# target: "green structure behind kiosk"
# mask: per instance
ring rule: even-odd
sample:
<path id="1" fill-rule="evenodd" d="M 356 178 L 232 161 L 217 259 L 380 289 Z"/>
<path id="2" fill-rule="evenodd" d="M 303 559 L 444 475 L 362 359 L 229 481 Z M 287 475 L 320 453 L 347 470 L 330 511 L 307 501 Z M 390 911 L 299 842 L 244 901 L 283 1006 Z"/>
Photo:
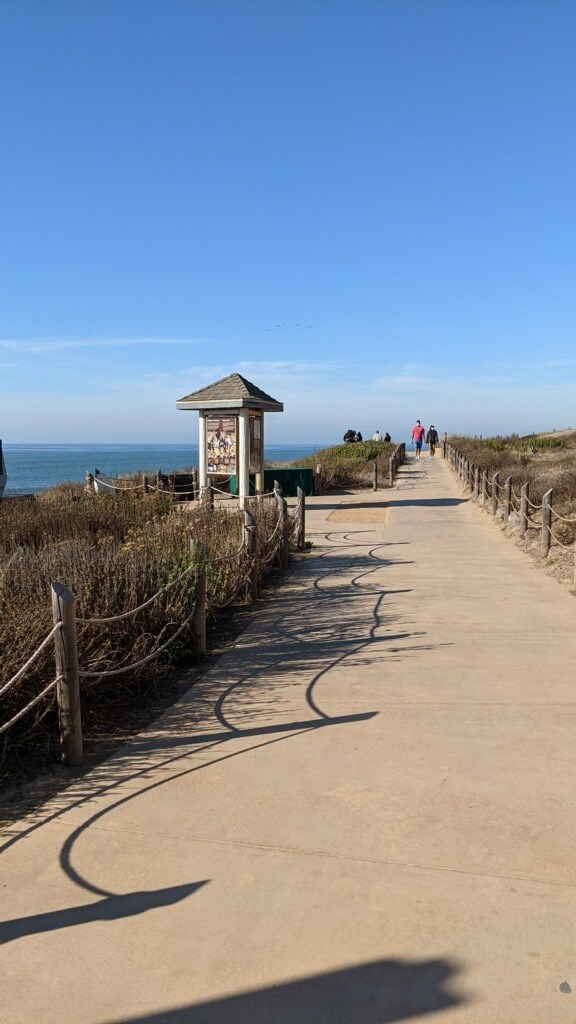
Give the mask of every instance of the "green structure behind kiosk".
<path id="1" fill-rule="evenodd" d="M 314 473 L 312 469 L 295 467 L 290 469 L 273 468 L 264 470 L 264 493 L 272 491 L 274 486 L 274 481 L 279 481 L 284 497 L 293 497 L 297 495 L 297 488 L 301 487 L 307 496 L 314 495 Z M 238 481 L 236 475 L 232 475 L 229 484 L 230 493 L 238 494 Z M 250 495 L 255 495 L 255 474 L 249 476 Z"/>

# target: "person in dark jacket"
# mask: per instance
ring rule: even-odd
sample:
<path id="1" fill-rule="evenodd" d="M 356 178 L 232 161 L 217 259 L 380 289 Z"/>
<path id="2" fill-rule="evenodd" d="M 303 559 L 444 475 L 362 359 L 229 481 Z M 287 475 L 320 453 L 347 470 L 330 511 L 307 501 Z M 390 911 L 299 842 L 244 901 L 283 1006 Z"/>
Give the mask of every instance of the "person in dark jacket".
<path id="1" fill-rule="evenodd" d="M 434 459 L 435 455 L 435 450 L 438 443 L 438 434 L 434 426 L 432 424 L 427 432 L 426 439 L 426 443 L 429 447 L 429 457 Z"/>

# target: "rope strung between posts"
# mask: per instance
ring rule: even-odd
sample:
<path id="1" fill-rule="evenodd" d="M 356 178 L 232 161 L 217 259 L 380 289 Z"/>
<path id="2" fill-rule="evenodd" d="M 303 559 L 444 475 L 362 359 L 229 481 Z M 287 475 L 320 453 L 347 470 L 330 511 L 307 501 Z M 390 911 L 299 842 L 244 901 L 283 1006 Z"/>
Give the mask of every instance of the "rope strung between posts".
<path id="1" fill-rule="evenodd" d="M 28 669 L 34 662 L 38 656 L 45 648 L 49 643 L 57 632 L 62 628 L 62 623 L 58 621 L 27 661 L 16 673 L 13 677 L 4 684 L 0 690 L 0 697 L 5 693 L 22 678 Z"/>
<path id="2" fill-rule="evenodd" d="M 106 480 L 96 474 L 94 478 L 95 483 L 100 483 L 104 487 L 126 492 L 140 490 L 142 489 L 143 485 L 141 484 L 130 486 L 122 486 L 113 483 L 107 479 Z"/>
<path id="3" fill-rule="evenodd" d="M 34 698 L 11 719 L 0 727 L 0 735 L 10 728 L 21 718 L 44 698 L 50 691 L 56 687 L 57 682 L 64 678 L 60 675 L 53 680 Z"/>
<path id="4" fill-rule="evenodd" d="M 196 490 L 182 491 L 168 490 L 159 486 L 148 483 L 148 490 L 154 491 L 158 493 L 164 494 L 175 497 L 182 497 L 196 494 Z M 142 489 L 144 485 L 140 485 Z"/>
<path id="5" fill-rule="evenodd" d="M 240 499 L 240 495 L 232 493 L 228 491 L 225 491 L 215 486 L 216 485 L 209 484 L 208 487 L 212 492 L 224 495 L 228 498 L 238 500 Z"/>
<path id="6" fill-rule="evenodd" d="M 267 545 L 272 542 L 272 541 L 278 532 L 282 524 L 282 518 L 283 517 L 279 516 L 275 527 L 272 533 L 265 541 L 265 545 Z"/>
<path id="7" fill-rule="evenodd" d="M 218 610 L 220 610 L 230 605 L 246 585 L 249 581 L 250 572 L 255 563 L 256 559 L 254 555 L 249 561 L 247 570 L 245 570 L 244 576 L 231 596 L 225 601 L 221 603 L 218 603 L 208 598 L 208 602 L 211 608 Z"/>
<path id="8" fill-rule="evenodd" d="M 576 526 L 576 519 L 566 518 L 556 511 L 551 506 L 551 513 L 553 517 L 560 520 L 565 523 Z"/>
<path id="9" fill-rule="evenodd" d="M 109 624 L 126 619 L 140 612 L 150 605 L 160 596 L 178 583 L 191 572 L 196 569 L 196 564 L 191 564 L 170 582 L 161 588 L 147 600 L 138 606 L 124 613 L 109 617 L 95 618 L 87 618 L 77 617 L 76 621 L 81 624 L 88 625 L 100 625 Z M 244 542 L 242 538 L 240 546 L 232 555 L 227 554 L 206 560 L 204 564 L 207 565 L 233 557 L 237 557 L 241 552 L 244 546 Z M 52 632 L 56 629 L 61 627 L 57 625 Z"/>
<path id="10" fill-rule="evenodd" d="M 109 617 L 95 618 L 87 618 L 77 617 L 77 622 L 82 624 L 91 625 L 99 625 L 108 624 L 128 618 L 136 614 L 144 609 L 154 602 L 160 595 L 168 590 L 183 579 L 187 575 L 196 568 L 195 564 L 191 564 L 173 580 L 160 589 L 152 596 L 143 603 L 135 608 L 124 613 Z"/>
<path id="11" fill-rule="evenodd" d="M 189 624 L 195 614 L 196 602 L 195 602 L 191 613 L 178 628 L 171 638 L 149 655 L 132 664 L 116 669 L 93 672 L 82 670 L 79 671 L 80 678 L 87 678 L 100 679 L 109 676 L 119 675 L 137 668 L 157 658 L 160 653 L 167 649 Z"/>
<path id="12" fill-rule="evenodd" d="M 567 544 L 561 541 L 554 533 L 550 527 L 548 527 L 548 530 L 551 540 L 553 540 L 555 544 L 567 550 L 574 550 L 574 543 Z"/>
<path id="13" fill-rule="evenodd" d="M 527 496 L 527 501 L 531 508 L 532 508 L 537 511 L 541 510 L 544 506 L 541 504 L 536 504 L 528 497 Z"/>
<path id="14" fill-rule="evenodd" d="M 243 495 L 231 493 L 231 492 L 222 490 L 214 485 L 210 484 L 207 487 L 214 492 L 222 494 L 231 499 L 239 500 Z M 276 493 L 273 489 L 272 491 L 249 495 L 245 496 L 250 499 L 269 497 L 275 496 Z"/>

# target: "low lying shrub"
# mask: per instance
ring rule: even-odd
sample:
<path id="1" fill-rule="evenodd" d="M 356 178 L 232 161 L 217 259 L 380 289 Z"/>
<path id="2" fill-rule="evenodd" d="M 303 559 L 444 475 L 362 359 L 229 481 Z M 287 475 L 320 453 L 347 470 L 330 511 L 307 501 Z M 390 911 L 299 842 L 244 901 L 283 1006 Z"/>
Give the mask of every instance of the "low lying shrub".
<path id="1" fill-rule="evenodd" d="M 2 536 L 0 558 L 0 689 L 25 663 L 52 628 L 51 583 L 58 580 L 74 594 L 77 618 L 111 618 L 136 608 L 160 590 L 158 598 L 135 615 L 99 626 L 78 622 L 78 645 L 81 670 L 100 673 L 139 661 L 165 643 L 191 614 L 200 558 L 190 550 L 190 533 L 207 554 L 207 599 L 214 609 L 244 595 L 249 563 L 242 541 L 243 514 L 236 508 L 176 506 L 163 495 L 122 495 L 115 497 L 64 493 L 59 503 L 43 496 L 33 502 L 0 505 Z M 169 667 L 196 656 L 196 639 L 189 624 L 159 658 L 123 675 L 81 681 L 83 717 L 87 724 L 110 703 L 131 703 L 148 689 L 156 687 Z M 25 751 L 30 741 L 42 734 L 51 751 L 57 752 L 56 718 L 53 699 L 46 699 L 1 738 L 5 751 Z M 54 677 L 54 647 L 50 643 L 19 682 L 3 696 L 1 722 L 9 720 Z M 276 502 L 252 502 L 257 528 L 260 580 L 271 570 L 278 534 L 273 536 L 277 522 Z"/>
<path id="2" fill-rule="evenodd" d="M 317 452 L 292 465 L 314 468 L 319 464 L 322 468 L 322 485 L 324 490 L 333 490 L 354 487 L 365 488 L 372 482 L 373 462 L 377 462 L 379 472 L 383 475 L 388 472 L 390 458 L 395 447 L 392 443 L 367 441 L 336 445 Z"/>
<path id="3" fill-rule="evenodd" d="M 511 477 L 516 490 L 525 483 L 529 483 L 532 500 L 539 503 L 544 493 L 552 487 L 554 505 L 564 516 L 576 515 L 576 431 L 557 435 L 551 434 L 479 439 L 456 435 L 449 438 L 457 450 L 482 470 L 486 469 L 491 473 L 499 471 L 501 478 Z"/>

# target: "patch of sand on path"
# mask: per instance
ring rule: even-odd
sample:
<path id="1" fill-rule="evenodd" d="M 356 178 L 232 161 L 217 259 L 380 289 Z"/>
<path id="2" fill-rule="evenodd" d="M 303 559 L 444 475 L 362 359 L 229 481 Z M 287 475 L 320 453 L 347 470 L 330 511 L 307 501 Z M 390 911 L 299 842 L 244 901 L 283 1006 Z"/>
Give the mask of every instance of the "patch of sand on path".
<path id="1" fill-rule="evenodd" d="M 358 503 L 342 504 L 327 517 L 329 522 L 340 521 L 351 523 L 367 523 L 386 524 L 388 516 L 388 508 L 386 504 L 382 503 Z"/>

